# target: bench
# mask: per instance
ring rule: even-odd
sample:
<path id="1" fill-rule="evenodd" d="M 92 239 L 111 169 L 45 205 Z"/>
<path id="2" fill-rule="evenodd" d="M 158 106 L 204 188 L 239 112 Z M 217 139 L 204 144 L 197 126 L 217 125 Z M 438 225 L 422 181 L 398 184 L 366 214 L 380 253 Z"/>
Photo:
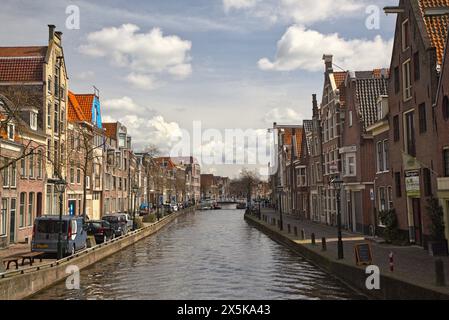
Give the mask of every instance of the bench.
<path id="1" fill-rule="evenodd" d="M 23 266 L 25 265 L 25 261 L 28 260 L 30 264 L 30 266 L 32 266 L 36 258 L 40 259 L 40 262 L 42 262 L 42 256 L 45 254 L 42 252 L 32 252 L 28 253 L 24 253 L 18 254 L 8 257 L 3 258 L 2 260 L 6 267 L 6 270 L 9 270 L 12 263 L 16 264 L 15 265 L 15 269 L 17 270 L 19 266 L 19 260 L 22 260 L 21 265 Z"/>

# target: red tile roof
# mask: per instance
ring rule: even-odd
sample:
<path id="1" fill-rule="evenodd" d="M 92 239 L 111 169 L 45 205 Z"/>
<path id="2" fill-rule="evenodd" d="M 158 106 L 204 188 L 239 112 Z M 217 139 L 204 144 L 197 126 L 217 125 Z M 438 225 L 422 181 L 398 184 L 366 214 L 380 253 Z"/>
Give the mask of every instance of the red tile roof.
<path id="1" fill-rule="evenodd" d="M 49 47 L 0 47 L 0 82 L 39 82 L 44 81 L 43 76 L 43 71 L 47 49 Z"/>
<path id="2" fill-rule="evenodd" d="M 81 109 L 84 116 L 84 120 L 87 121 L 91 121 L 92 119 L 92 109 L 93 103 L 95 96 L 94 94 L 76 94 L 76 97 Z"/>
<path id="3" fill-rule="evenodd" d="M 449 15 L 433 16 L 424 17 L 425 9 L 449 6 L 449 0 L 418 0 L 419 8 L 420 6 L 421 13 L 424 19 L 426 30 L 432 46 L 436 48 L 437 58 L 437 63 L 442 65 L 445 47 L 448 31 L 449 19 Z"/>
<path id="4" fill-rule="evenodd" d="M 24 57 L 26 58 L 0 58 L 0 82 L 41 82 L 44 80 L 43 78 L 44 58 Z"/>
<path id="5" fill-rule="evenodd" d="M 83 113 L 80 106 L 75 94 L 73 92 L 69 91 L 69 96 L 68 115 L 68 119 L 70 122 L 79 121 L 83 121 L 84 119 Z"/>
<path id="6" fill-rule="evenodd" d="M 296 157 L 300 157 L 301 155 L 302 148 L 303 130 L 302 128 L 296 128 L 295 137 L 296 135 L 296 147 L 295 149 L 296 153 Z M 293 129 L 291 128 L 286 128 L 285 130 L 284 143 L 286 145 L 292 145 L 292 137 Z M 289 160 L 290 158 L 290 152 L 289 154 Z"/>
<path id="7" fill-rule="evenodd" d="M 335 72 L 333 73 L 336 84 L 337 89 L 341 90 L 340 91 L 340 99 L 342 103 L 342 105 L 345 105 L 346 103 L 346 95 L 345 82 L 347 74 L 347 72 Z"/>
<path id="8" fill-rule="evenodd" d="M 117 135 L 117 123 L 103 123 L 102 125 L 105 130 L 105 133 L 109 138 L 116 139 Z"/>

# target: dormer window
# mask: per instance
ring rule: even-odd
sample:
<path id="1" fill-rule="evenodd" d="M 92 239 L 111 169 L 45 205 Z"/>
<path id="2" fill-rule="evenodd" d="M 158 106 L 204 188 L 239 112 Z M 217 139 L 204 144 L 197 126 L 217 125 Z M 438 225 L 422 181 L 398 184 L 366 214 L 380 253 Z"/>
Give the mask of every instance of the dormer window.
<path id="1" fill-rule="evenodd" d="M 9 140 L 14 141 L 15 129 L 15 125 L 11 123 L 10 122 L 7 126 L 7 136 Z"/>
<path id="2" fill-rule="evenodd" d="M 33 111 L 31 111 L 30 114 L 30 126 L 32 130 L 37 130 L 37 112 Z"/>

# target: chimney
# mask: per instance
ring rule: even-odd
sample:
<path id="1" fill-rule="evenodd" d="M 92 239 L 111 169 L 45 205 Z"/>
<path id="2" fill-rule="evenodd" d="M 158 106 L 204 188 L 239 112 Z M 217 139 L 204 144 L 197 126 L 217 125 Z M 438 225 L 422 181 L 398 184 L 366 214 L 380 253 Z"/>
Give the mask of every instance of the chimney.
<path id="1" fill-rule="evenodd" d="M 49 41 L 53 40 L 55 32 L 55 30 L 56 26 L 54 25 L 48 25 L 49 31 Z"/>
<path id="2" fill-rule="evenodd" d="M 326 72 L 333 72 L 333 55 L 330 55 L 326 54 L 322 56 L 325 63 Z"/>
<path id="3" fill-rule="evenodd" d="M 318 118 L 319 114 L 317 99 L 317 95 L 315 94 L 311 95 L 313 96 L 313 116 L 314 118 Z"/>

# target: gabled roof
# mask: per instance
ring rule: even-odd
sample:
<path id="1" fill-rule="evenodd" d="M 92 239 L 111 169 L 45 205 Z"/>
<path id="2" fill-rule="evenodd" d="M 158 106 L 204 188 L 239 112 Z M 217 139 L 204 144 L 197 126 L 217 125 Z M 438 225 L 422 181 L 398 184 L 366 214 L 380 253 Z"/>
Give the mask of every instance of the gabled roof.
<path id="1" fill-rule="evenodd" d="M 69 91 L 68 98 L 69 98 L 68 111 L 68 120 L 71 122 L 79 121 L 83 121 L 84 119 L 83 113 L 80 106 L 75 94 L 73 92 Z"/>
<path id="2" fill-rule="evenodd" d="M 76 97 L 78 101 L 83 114 L 86 121 L 92 121 L 92 110 L 93 102 L 95 98 L 95 94 L 76 94 Z"/>
<path id="3" fill-rule="evenodd" d="M 359 115 L 365 129 L 378 121 L 377 116 L 377 102 L 379 97 L 383 95 L 388 95 L 388 80 L 386 76 L 388 74 L 388 70 L 380 71 L 378 69 L 371 71 L 365 71 L 350 73 L 351 80 L 355 82 L 355 89 L 357 109 Z"/>
<path id="4" fill-rule="evenodd" d="M 300 158 L 302 148 L 303 130 L 302 126 L 299 128 L 295 128 L 296 143 L 295 150 L 296 157 Z M 293 128 L 284 128 L 284 145 L 291 146 L 292 146 L 293 142 Z M 290 151 L 288 155 L 288 156 L 290 160 L 291 155 Z"/>
<path id="5" fill-rule="evenodd" d="M 45 60 L 45 58 L 48 47 L 0 47 L 0 82 L 43 82 L 43 71 Z"/>
<path id="6" fill-rule="evenodd" d="M 174 169 L 176 166 L 173 162 L 170 157 L 159 157 L 155 159 L 156 163 L 159 163 L 157 164 L 162 165 L 164 162 L 168 164 L 167 165 L 166 168 L 170 169 Z"/>
<path id="7" fill-rule="evenodd" d="M 117 139 L 117 134 L 118 128 L 117 130 L 118 123 L 103 123 L 102 125 L 105 130 L 105 135 L 110 138 L 115 139 Z"/>
<path id="8" fill-rule="evenodd" d="M 313 120 L 304 120 L 303 122 L 304 132 L 306 136 L 305 138 L 307 143 L 307 149 L 308 154 L 311 154 L 311 147 L 313 142 L 312 140 L 313 126 Z"/>
<path id="9" fill-rule="evenodd" d="M 437 61 L 438 65 L 442 65 L 447 35 L 448 33 L 449 17 L 448 15 L 434 16 L 429 16 L 425 17 L 424 14 L 426 9 L 431 8 L 445 7 L 445 6 L 449 7 L 449 0 L 418 0 L 419 9 L 423 19 L 427 33 L 431 46 L 436 49 Z"/>
<path id="10" fill-rule="evenodd" d="M 345 82 L 347 74 L 347 72 L 334 72 L 333 74 L 335 82 L 337 89 L 339 89 L 340 93 L 340 97 L 341 103 L 343 106 L 346 104 L 346 93 Z"/>

